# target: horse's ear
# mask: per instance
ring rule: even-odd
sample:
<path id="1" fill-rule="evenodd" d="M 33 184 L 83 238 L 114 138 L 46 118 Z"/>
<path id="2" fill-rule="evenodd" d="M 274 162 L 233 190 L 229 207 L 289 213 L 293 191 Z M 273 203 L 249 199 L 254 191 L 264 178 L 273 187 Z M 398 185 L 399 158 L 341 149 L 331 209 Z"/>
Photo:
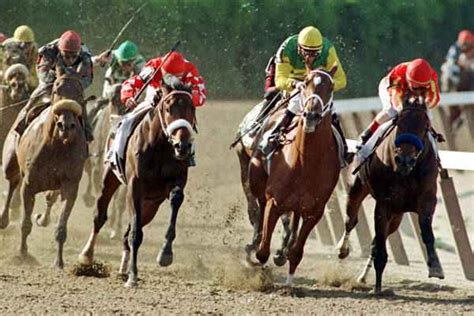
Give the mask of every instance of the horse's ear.
<path id="1" fill-rule="evenodd" d="M 331 67 L 328 73 L 332 76 L 330 77 L 334 77 L 334 76 L 336 73 L 338 69 L 338 63 L 335 61 Z"/>

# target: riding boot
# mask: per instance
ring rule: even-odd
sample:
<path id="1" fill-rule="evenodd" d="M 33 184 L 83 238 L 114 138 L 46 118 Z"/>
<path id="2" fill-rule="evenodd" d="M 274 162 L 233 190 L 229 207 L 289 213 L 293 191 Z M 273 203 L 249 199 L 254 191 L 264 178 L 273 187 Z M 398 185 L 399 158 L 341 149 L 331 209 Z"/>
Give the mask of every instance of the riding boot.
<path id="1" fill-rule="evenodd" d="M 344 151 L 343 156 L 346 163 L 349 164 L 352 162 L 354 156 L 354 152 L 349 152 L 347 142 L 343 132 L 343 130 L 340 124 L 340 121 L 336 113 L 332 113 L 332 124 L 336 129 L 340 135 L 342 139 L 343 145 L 343 149 Z"/>
<path id="2" fill-rule="evenodd" d="M 369 128 L 367 128 L 361 133 L 359 137 L 361 142 L 361 145 L 365 145 L 369 139 L 370 139 L 373 134 L 372 130 Z"/>
<path id="3" fill-rule="evenodd" d="M 279 137 L 281 133 L 285 131 L 290 124 L 293 119 L 295 115 L 295 114 L 290 111 L 287 109 L 284 114 L 280 121 L 275 125 L 270 133 L 270 135 L 266 144 L 261 150 L 264 155 L 269 155 L 274 152 L 279 144 Z"/>

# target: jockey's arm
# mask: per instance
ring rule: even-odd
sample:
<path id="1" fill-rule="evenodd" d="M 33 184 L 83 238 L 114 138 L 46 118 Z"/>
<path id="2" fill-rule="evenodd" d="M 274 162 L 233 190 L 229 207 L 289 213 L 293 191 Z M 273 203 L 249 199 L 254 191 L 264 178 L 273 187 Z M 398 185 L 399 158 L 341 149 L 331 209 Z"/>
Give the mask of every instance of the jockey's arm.
<path id="1" fill-rule="evenodd" d="M 85 89 L 91 85 L 93 80 L 93 76 L 92 61 L 90 55 L 86 54 L 84 54 L 82 58 L 83 58 L 79 65 L 77 69 L 77 73 L 78 73 L 81 79 L 81 83 L 83 88 Z"/>
<path id="2" fill-rule="evenodd" d="M 335 92 L 340 90 L 346 87 L 347 83 L 346 75 L 341 63 L 340 62 L 335 49 L 334 47 L 329 48 L 329 52 L 326 64 L 329 68 L 330 67 L 336 63 L 338 67 L 333 79 L 334 79 L 334 90 Z M 329 71 L 331 69 L 325 69 Z"/>
<path id="3" fill-rule="evenodd" d="M 275 85 L 278 90 L 291 92 L 294 88 L 295 82 L 297 80 L 290 78 L 290 75 L 293 69 L 293 68 L 289 62 L 284 60 L 288 57 L 284 57 L 282 61 L 283 62 L 276 63 L 275 80 Z"/>
<path id="4" fill-rule="evenodd" d="M 438 80 L 436 73 L 434 73 L 434 75 L 431 81 L 430 86 L 430 87 L 427 94 L 426 101 L 428 104 L 428 109 L 432 109 L 438 106 L 440 101 L 440 96 L 439 91 L 440 91 L 439 87 Z"/>
<path id="5" fill-rule="evenodd" d="M 40 55 L 37 65 L 36 64 L 37 75 L 40 82 L 43 83 L 49 84 L 54 82 L 56 76 L 54 67 L 55 65 L 55 61 L 51 58 L 47 56 L 43 55 Z"/>

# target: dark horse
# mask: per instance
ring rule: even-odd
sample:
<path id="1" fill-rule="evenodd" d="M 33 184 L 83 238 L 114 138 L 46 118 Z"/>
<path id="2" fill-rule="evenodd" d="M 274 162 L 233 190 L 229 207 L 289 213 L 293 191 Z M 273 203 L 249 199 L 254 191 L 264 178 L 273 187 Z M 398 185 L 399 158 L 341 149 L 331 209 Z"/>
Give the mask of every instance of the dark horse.
<path id="1" fill-rule="evenodd" d="M 188 166 L 186 160 L 190 153 L 192 142 L 192 125 L 195 121 L 195 109 L 193 105 L 189 87 L 179 83 L 168 85 L 164 83 L 161 89 L 162 96 L 158 105 L 151 111 L 144 118 L 133 132 L 128 142 L 125 169 L 128 182 L 127 198 L 131 212 L 131 220 L 123 239 L 124 248 L 120 270 L 120 274 L 126 274 L 131 249 L 131 259 L 126 286 L 136 286 L 138 278 L 137 265 L 138 250 L 143 238 L 142 227 L 146 225 L 152 220 L 161 204 L 167 198 L 171 201 L 171 216 L 169 225 L 166 235 L 166 241 L 157 259 L 158 263 L 162 266 L 169 266 L 173 260 L 172 243 L 176 237 L 175 228 L 178 212 L 184 198 L 183 190 L 187 180 Z M 97 236 L 101 228 L 107 220 L 107 208 L 112 196 L 121 184 L 109 165 L 105 170 L 102 191 L 97 201 L 97 211 L 95 215 L 93 228 L 90 237 L 79 258 L 83 264 L 91 264 L 93 260 L 94 248 Z"/>
<path id="2" fill-rule="evenodd" d="M 376 272 L 375 295 L 381 294 L 382 282 L 382 275 L 387 261 L 386 240 L 388 236 L 397 230 L 405 212 L 417 212 L 423 241 L 426 246 L 428 258 L 429 277 L 445 278 L 434 245 L 434 237 L 432 227 L 433 216 L 436 206 L 437 180 L 439 164 L 436 153 L 429 139 L 431 124 L 425 104 L 422 100 L 406 100 L 403 109 L 396 120 L 394 129 L 381 143 L 369 160 L 361 169 L 350 190 L 346 208 L 347 216 L 345 233 L 340 243 L 339 258 L 345 258 L 349 253 L 349 246 L 348 241 L 350 232 L 357 223 L 357 216 L 360 205 L 369 192 L 376 200 L 375 211 L 375 237 L 372 243 L 372 253 L 367 265 L 358 280 L 364 282 L 373 260 Z"/>
<path id="3" fill-rule="evenodd" d="M 272 233 L 279 218 L 284 214 L 291 214 L 291 233 L 289 242 L 284 252 L 289 261 L 289 271 L 286 285 L 291 285 L 295 271 L 303 256 L 303 250 L 307 237 L 323 215 L 325 206 L 338 180 L 340 169 L 337 145 L 333 135 L 331 124 L 331 116 L 332 96 L 334 83 L 332 77 L 337 69 L 337 65 L 329 72 L 315 70 L 309 73 L 305 79 L 306 88 L 301 91 L 303 114 L 299 120 L 296 128 L 294 141 L 284 146 L 273 154 L 269 175 L 264 168 L 266 162 L 260 151 L 255 151 L 249 166 L 249 183 L 252 194 L 257 197 L 260 208 L 259 226 L 262 236 L 256 256 L 262 265 L 267 261 L 270 254 L 270 245 Z M 302 217 L 302 224 L 300 229 L 299 222 Z"/>

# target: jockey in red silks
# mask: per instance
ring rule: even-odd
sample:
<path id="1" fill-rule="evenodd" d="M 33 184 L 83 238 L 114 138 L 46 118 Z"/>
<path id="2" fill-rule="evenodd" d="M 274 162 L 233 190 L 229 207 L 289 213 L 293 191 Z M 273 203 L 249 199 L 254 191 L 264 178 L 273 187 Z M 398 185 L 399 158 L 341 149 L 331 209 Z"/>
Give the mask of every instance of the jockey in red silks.
<path id="1" fill-rule="evenodd" d="M 383 105 L 383 109 L 374 119 L 366 130 L 361 135 L 361 140 L 364 145 L 380 125 L 388 121 L 398 115 L 399 111 L 401 111 L 404 99 L 414 96 L 423 96 L 430 110 L 438 106 L 440 100 L 438 78 L 437 74 L 426 60 L 422 59 L 415 59 L 414 61 L 402 63 L 394 67 L 387 76 L 382 79 L 379 85 L 379 96 Z"/>
<path id="2" fill-rule="evenodd" d="M 125 115 L 118 126 L 116 134 L 108 159 L 117 165 L 119 161 L 113 161 L 113 152 L 118 153 L 122 160 L 126 143 L 136 120 L 141 120 L 144 116 L 159 100 L 159 96 L 156 91 L 161 87 L 162 79 L 169 76 L 178 78 L 182 83 L 191 85 L 192 93 L 192 100 L 195 107 L 199 107 L 203 105 L 206 99 L 207 93 L 205 86 L 204 80 L 194 65 L 177 52 L 172 52 L 167 55 L 149 60 L 145 65 L 138 75 L 133 76 L 122 83 L 121 96 L 121 100 L 132 112 Z M 153 75 L 158 66 L 162 68 L 154 75 L 146 89 L 146 95 L 144 101 L 138 104 L 137 99 L 137 93 Z M 195 166 L 194 148 L 189 158 L 188 166 Z"/>
<path id="3" fill-rule="evenodd" d="M 179 78 L 185 84 L 190 84 L 192 88 L 193 104 L 197 107 L 202 106 L 206 99 L 207 91 L 202 77 L 194 65 L 183 57 L 179 52 L 172 52 L 163 64 L 163 61 L 167 55 L 149 60 L 139 74 L 127 80 L 122 84 L 121 97 L 121 101 L 129 108 L 134 109 L 138 105 L 135 97 L 137 93 L 143 86 L 145 82 L 149 80 L 154 71 L 161 66 L 161 70 L 157 72 L 146 89 L 146 94 L 145 101 L 140 104 L 140 107 L 150 105 L 156 95 L 156 90 L 160 88 L 163 77 L 168 74 Z"/>
<path id="4" fill-rule="evenodd" d="M 402 109 L 404 100 L 413 97 L 423 97 L 429 109 L 430 110 L 438 106 L 440 99 L 438 79 L 437 73 L 426 60 L 420 58 L 409 62 L 402 63 L 396 66 L 380 81 L 379 88 L 379 96 L 383 106 L 383 111 L 379 112 L 369 126 L 360 136 L 362 145 L 366 144 L 372 137 L 379 127 L 381 125 L 396 117 Z M 364 156 L 371 150 L 363 150 L 364 145 L 359 152 L 363 158 L 368 158 Z M 384 134 L 381 130 L 377 135 Z M 432 119 L 432 115 L 428 112 L 430 119 Z M 373 137 L 374 139 L 379 137 Z"/>

